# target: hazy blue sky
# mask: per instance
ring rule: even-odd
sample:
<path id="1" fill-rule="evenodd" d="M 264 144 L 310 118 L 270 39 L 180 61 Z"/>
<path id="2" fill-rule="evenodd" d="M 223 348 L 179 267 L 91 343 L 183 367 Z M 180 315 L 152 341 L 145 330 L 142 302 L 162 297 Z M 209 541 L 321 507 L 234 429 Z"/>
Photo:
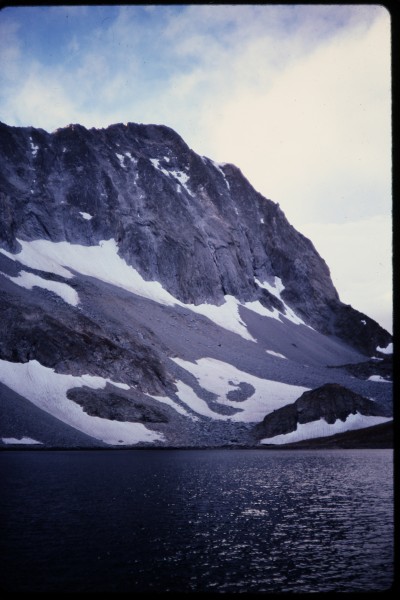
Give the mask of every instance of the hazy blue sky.
<path id="1" fill-rule="evenodd" d="M 392 279 L 391 230 L 391 114 L 390 15 L 380 5 L 207 5 L 161 5 L 46 7 L 9 7 L 0 11 L 0 120 L 10 125 L 41 127 L 49 131 L 75 122 L 100 128 L 116 122 L 160 123 L 174 128 L 194 151 L 220 162 L 234 162 L 261 194 L 279 203 L 291 223 L 312 241 L 331 269 L 332 277 L 342 300 L 372 317 L 391 331 Z"/>

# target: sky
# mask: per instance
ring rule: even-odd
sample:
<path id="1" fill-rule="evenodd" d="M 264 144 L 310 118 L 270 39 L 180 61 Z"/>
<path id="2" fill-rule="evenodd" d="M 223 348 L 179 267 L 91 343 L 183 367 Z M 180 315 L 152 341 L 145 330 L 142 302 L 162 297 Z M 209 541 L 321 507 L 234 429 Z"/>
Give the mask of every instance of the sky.
<path id="1" fill-rule="evenodd" d="M 281 4 L 46 6 L 7 7 L 0 11 L 0 121 L 15 126 L 35 126 L 51 131 L 72 123 L 101 128 L 117 122 L 154 123 L 173 127 L 194 151 L 219 163 L 233 162 L 260 193 L 278 203 L 292 225 L 311 240 L 330 268 L 332 279 L 342 301 L 373 318 L 386 329 L 392 332 L 391 27 L 390 15 L 382 5 L 364 4 Z"/>

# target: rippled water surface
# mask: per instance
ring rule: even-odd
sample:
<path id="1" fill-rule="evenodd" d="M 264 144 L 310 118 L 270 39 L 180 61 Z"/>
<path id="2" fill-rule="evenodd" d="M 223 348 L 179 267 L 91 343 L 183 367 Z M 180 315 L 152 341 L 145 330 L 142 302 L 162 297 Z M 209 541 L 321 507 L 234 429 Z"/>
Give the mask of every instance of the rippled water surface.
<path id="1" fill-rule="evenodd" d="M 252 450 L 117 450 L 113 451 L 7 451 L 0 454 L 2 482 L 1 514 L 2 520 L 1 546 L 2 588 L 13 592 L 148 592 L 152 591 L 263 592 L 381 591 L 391 587 L 393 576 L 393 453 L 389 450 L 282 451 Z"/>

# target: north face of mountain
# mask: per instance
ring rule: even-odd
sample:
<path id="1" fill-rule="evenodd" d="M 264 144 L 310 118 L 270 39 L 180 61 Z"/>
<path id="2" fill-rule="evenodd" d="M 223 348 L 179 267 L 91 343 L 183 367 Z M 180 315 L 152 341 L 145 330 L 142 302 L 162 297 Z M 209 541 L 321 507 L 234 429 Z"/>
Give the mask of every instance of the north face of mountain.
<path id="1" fill-rule="evenodd" d="M 267 309 L 285 312 L 284 302 L 306 323 L 322 333 L 339 338 L 368 356 L 372 356 L 377 346 L 386 347 L 392 337 L 373 320 L 341 302 L 330 278 L 329 269 L 310 241 L 292 227 L 278 205 L 257 193 L 237 167 L 229 164 L 220 165 L 193 152 L 176 132 L 167 127 L 129 123 L 96 130 L 74 125 L 49 133 L 39 129 L 0 126 L 0 209 L 3 218 L 0 223 L 0 245 L 15 254 L 20 248 L 18 240 L 47 240 L 92 246 L 98 245 L 101 240 L 116 240 L 119 254 L 148 281 L 157 281 L 174 297 L 187 304 L 222 304 L 227 296 L 234 296 L 240 301 L 260 301 Z M 279 298 L 262 283 L 273 282 L 275 277 L 281 279 L 283 290 Z"/>
<path id="2" fill-rule="evenodd" d="M 74 125 L 49 133 L 39 129 L 0 126 L 0 448 L 31 444 L 38 447 L 258 447 L 273 436 L 281 443 L 302 443 L 317 436 L 333 437 L 349 430 L 368 429 L 384 443 L 392 413 L 391 335 L 370 318 L 341 302 L 330 278 L 329 269 L 310 241 L 292 227 L 278 205 L 256 192 L 237 167 L 196 155 L 169 127 L 128 123 L 97 130 Z M 345 443 L 356 443 L 364 437 L 352 433 Z"/>

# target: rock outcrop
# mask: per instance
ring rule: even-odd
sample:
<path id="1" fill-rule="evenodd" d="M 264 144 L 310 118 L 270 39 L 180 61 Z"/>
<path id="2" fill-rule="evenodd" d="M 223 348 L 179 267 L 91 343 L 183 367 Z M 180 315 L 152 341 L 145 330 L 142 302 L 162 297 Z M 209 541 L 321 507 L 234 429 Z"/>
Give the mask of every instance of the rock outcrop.
<path id="1" fill-rule="evenodd" d="M 322 418 L 329 424 L 333 424 L 337 420 L 345 421 L 349 415 L 358 413 L 367 416 L 385 416 L 383 410 L 377 403 L 354 392 L 338 384 L 328 383 L 318 388 L 303 393 L 300 398 L 293 403 L 276 410 L 266 416 L 261 423 L 255 427 L 256 438 L 272 438 L 278 435 L 287 434 L 296 430 L 298 425 L 320 420 Z"/>

